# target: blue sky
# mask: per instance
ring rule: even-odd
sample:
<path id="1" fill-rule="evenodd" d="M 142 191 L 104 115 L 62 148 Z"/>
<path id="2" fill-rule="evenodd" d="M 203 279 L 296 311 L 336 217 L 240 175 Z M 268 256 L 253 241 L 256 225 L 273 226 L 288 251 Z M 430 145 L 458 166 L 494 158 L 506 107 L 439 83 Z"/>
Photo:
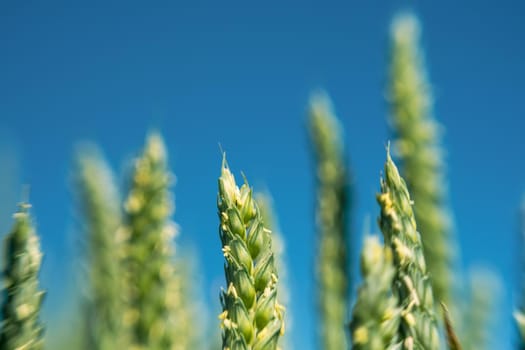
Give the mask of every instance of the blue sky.
<path id="1" fill-rule="evenodd" d="M 222 262 L 215 206 L 216 184 L 221 159 L 218 143 L 226 150 L 231 168 L 239 175 L 242 170 L 256 188 L 267 188 L 272 192 L 289 253 L 293 297 L 294 340 L 298 349 L 314 348 L 314 300 L 312 274 L 314 252 L 312 167 L 305 128 L 305 112 L 310 91 L 323 87 L 329 93 L 343 125 L 356 187 L 352 229 L 359 237 L 366 217 L 376 218 L 378 210 L 375 200 L 389 136 L 385 98 L 389 23 L 396 11 L 411 8 L 421 18 L 428 69 L 436 100 L 435 116 L 446 128 L 444 142 L 447 152 L 450 195 L 464 270 L 476 265 L 490 266 L 502 279 L 501 314 L 497 323 L 498 348 L 510 348 L 513 331 L 510 314 L 515 296 L 518 208 L 525 189 L 524 131 L 525 55 L 525 6 L 517 1 L 461 1 L 434 2 L 409 1 L 303 1 L 250 3 L 245 1 L 214 2 L 198 1 L 190 3 L 161 1 L 147 5 L 139 2 L 23 2 L 5 1 L 0 4 L 0 140 L 1 172 L 0 228 L 4 231 L 10 226 L 9 216 L 21 194 L 21 184 L 31 184 L 30 196 L 46 256 L 42 273 L 43 285 L 49 290 L 45 310 L 48 316 L 58 312 L 66 290 L 73 288 L 72 272 L 78 259 L 78 226 L 71 191 L 71 165 L 75 142 L 90 139 L 100 144 L 115 170 L 124 180 L 129 161 L 141 147 L 147 131 L 156 128 L 163 133 L 170 152 L 171 167 L 177 177 L 175 219 L 182 227 L 181 244 L 194 246 L 199 255 L 204 274 L 206 298 L 216 301 L 222 278 Z M 356 237 L 354 248 L 359 250 L 360 238 Z"/>

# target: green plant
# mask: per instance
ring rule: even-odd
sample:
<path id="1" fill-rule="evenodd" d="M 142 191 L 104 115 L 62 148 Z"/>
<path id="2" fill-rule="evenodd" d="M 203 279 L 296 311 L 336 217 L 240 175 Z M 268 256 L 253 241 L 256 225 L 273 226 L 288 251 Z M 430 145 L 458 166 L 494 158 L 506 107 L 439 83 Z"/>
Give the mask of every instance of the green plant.
<path id="1" fill-rule="evenodd" d="M 193 251 L 179 249 L 181 252 L 177 256 L 174 267 L 175 268 L 174 277 L 174 286 L 173 291 L 176 292 L 176 301 L 174 309 L 174 318 L 176 321 L 171 330 L 173 337 L 176 341 L 173 346 L 172 350 L 200 349 L 203 348 L 203 327 L 197 327 L 194 325 L 203 324 L 203 309 L 200 303 L 200 296 L 197 289 L 200 285 L 197 280 L 199 274 L 196 257 Z"/>
<path id="2" fill-rule="evenodd" d="M 309 112 L 309 127 L 316 163 L 317 188 L 316 211 L 316 226 L 318 238 L 318 255 L 316 263 L 316 275 L 318 283 L 318 306 L 320 317 L 319 330 L 321 348 L 328 350 L 342 349 L 346 347 L 345 325 L 348 306 L 349 274 L 347 251 L 348 240 L 347 231 L 348 188 L 347 171 L 344 158 L 343 143 L 340 126 L 332 111 L 331 104 L 327 96 L 322 94 L 318 94 L 311 97 Z"/>
<path id="3" fill-rule="evenodd" d="M 288 279 L 288 270 L 285 261 L 286 248 L 285 245 L 284 238 L 281 233 L 276 214 L 273 207 L 273 199 L 269 193 L 270 192 L 260 192 L 255 194 L 255 199 L 259 207 L 264 224 L 272 233 L 272 249 L 274 253 L 275 268 L 279 273 L 279 302 L 286 306 L 288 311 L 284 316 L 284 321 L 286 325 L 286 332 L 280 339 L 280 348 L 286 350 L 291 348 L 290 337 L 290 326 L 292 321 L 289 310 L 290 310 L 290 293 Z"/>
<path id="4" fill-rule="evenodd" d="M 439 338 L 437 324 L 434 312 L 434 300 L 431 283 L 426 271 L 426 262 L 422 249 L 421 239 L 416 227 L 416 223 L 413 212 L 411 199 L 405 183 L 392 160 L 388 151 L 384 171 L 384 177 L 381 181 L 381 192 L 377 197 L 381 210 L 379 221 L 386 245 L 391 247 L 394 257 L 394 265 L 396 269 L 393 285 L 393 289 L 398 298 L 401 309 L 401 322 L 395 342 L 404 349 L 439 349 Z"/>
<path id="5" fill-rule="evenodd" d="M 119 240 L 117 234 L 121 219 L 119 194 L 110 169 L 98 151 L 92 146 L 88 146 L 81 149 L 77 157 L 76 182 L 80 211 L 83 215 L 89 253 L 89 293 L 87 303 L 83 308 L 86 315 L 87 340 L 86 349 L 112 350 L 123 346 L 119 342 L 122 338 L 121 314 L 123 310 L 121 268 L 122 244 Z"/>
<path id="6" fill-rule="evenodd" d="M 0 349 L 5 350 L 23 349 L 32 350 L 38 350 L 43 349 L 43 337 L 44 329 L 39 319 L 40 311 L 44 295 L 39 286 L 38 275 L 41 267 L 42 255 L 38 237 L 32 224 L 29 212 L 30 205 L 24 202 L 14 216 L 15 223 L 12 230 L 5 241 L 6 265 L 4 272 L 4 278 L 6 286 L 2 308 L 2 320 L 0 332 Z"/>
<path id="7" fill-rule="evenodd" d="M 252 191 L 246 180 L 239 190 L 224 158 L 218 184 L 219 189 L 217 203 L 220 222 L 219 231 L 225 259 L 225 273 L 227 288 L 221 295 L 221 302 L 223 309 L 221 316 L 223 332 L 223 349 L 228 350 L 248 349 L 259 350 L 269 350 L 276 349 L 279 337 L 284 330 L 283 316 L 284 310 L 277 301 L 277 272 L 274 265 L 274 255 L 272 249 L 272 234 L 264 225 L 260 210 L 252 195 Z"/>
<path id="8" fill-rule="evenodd" d="M 417 19 L 412 15 L 405 14 L 398 17 L 393 22 L 391 34 L 392 47 L 391 52 L 389 98 L 391 113 L 390 119 L 396 139 L 393 145 L 394 149 L 400 160 L 401 170 L 414 203 L 414 213 L 422 239 L 423 246 L 436 301 L 441 301 L 450 306 L 451 298 L 452 265 L 455 253 L 455 248 L 452 240 L 450 217 L 445 207 L 444 162 L 439 140 L 441 131 L 432 114 L 432 99 L 430 86 L 427 80 L 419 44 L 420 27 Z"/>
<path id="9" fill-rule="evenodd" d="M 390 247 L 384 247 L 377 236 L 366 236 L 361 255 L 361 272 L 363 280 L 359 288 L 356 302 L 353 308 L 353 314 L 350 327 L 353 350 L 375 350 L 394 349 L 396 345 L 394 341 L 397 337 L 397 333 L 399 329 L 401 309 L 398 304 L 398 297 L 392 293 L 392 285 L 396 270 L 393 264 L 393 255 Z"/>
<path id="10" fill-rule="evenodd" d="M 496 275 L 487 270 L 478 269 L 472 271 L 469 276 L 469 286 L 468 284 L 469 300 L 468 306 L 463 312 L 463 324 L 465 325 L 460 336 L 461 342 L 465 349 L 489 349 L 489 334 L 492 324 L 491 319 L 494 320 L 497 314 L 496 302 L 498 298 L 500 282 Z"/>
<path id="11" fill-rule="evenodd" d="M 126 309 L 124 313 L 124 323 L 129 331 L 129 349 L 172 349 L 177 342 L 173 332 L 177 304 L 179 300 L 176 281 L 174 276 L 173 257 L 174 252 L 173 239 L 176 233 L 175 224 L 169 219 L 175 209 L 169 188 L 174 179 L 167 169 L 167 154 L 161 137 L 157 134 L 149 134 L 143 153 L 135 162 L 131 185 L 124 207 L 125 211 L 124 226 L 121 233 L 126 238 L 124 268 L 126 286 Z"/>

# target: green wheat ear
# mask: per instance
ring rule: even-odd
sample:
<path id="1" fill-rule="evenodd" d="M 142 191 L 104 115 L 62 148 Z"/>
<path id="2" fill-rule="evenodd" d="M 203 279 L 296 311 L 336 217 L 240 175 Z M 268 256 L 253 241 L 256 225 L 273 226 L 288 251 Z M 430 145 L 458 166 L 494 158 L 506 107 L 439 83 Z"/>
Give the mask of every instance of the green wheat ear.
<path id="1" fill-rule="evenodd" d="M 439 349 L 439 335 L 434 310 L 434 300 L 432 288 L 427 272 L 425 258 L 423 254 L 420 236 L 416 228 L 416 223 L 412 208 L 412 202 L 404 181 L 400 176 L 397 169 L 390 156 L 388 151 L 384 172 L 384 177 L 381 181 L 381 192 L 377 197 L 381 210 L 379 221 L 386 245 L 391 247 L 393 252 L 396 271 L 393 286 L 394 293 L 398 296 L 401 309 L 401 321 L 399 329 L 397 343 L 404 349 L 423 349 L 428 350 Z"/>
<path id="2" fill-rule="evenodd" d="M 76 183 L 79 190 L 78 199 L 80 210 L 83 215 L 89 253 L 89 278 L 90 284 L 88 302 L 85 308 L 87 315 L 86 323 L 87 327 L 87 347 L 91 349 L 112 350 L 123 346 L 118 342 L 122 340 L 121 315 L 123 310 L 122 303 L 122 284 L 120 268 L 121 264 L 122 244 L 119 240 L 117 234 L 121 219 L 119 194 L 111 171 L 101 154 L 94 146 L 85 146 L 80 151 L 77 158 Z"/>
<path id="3" fill-rule="evenodd" d="M 465 349 L 477 349 L 481 350 L 490 348 L 489 342 L 492 328 L 496 320 L 498 295 L 501 287 L 501 282 L 496 274 L 488 270 L 478 268 L 470 272 L 469 279 L 469 301 L 463 311 L 463 328 L 460 337 Z"/>
<path id="4" fill-rule="evenodd" d="M 124 323 L 129 330 L 130 337 L 128 349 L 172 349 L 177 342 L 174 336 L 175 309 L 178 301 L 178 292 L 174 277 L 173 256 L 174 252 L 173 239 L 176 233 L 176 226 L 170 219 L 174 210 L 174 206 L 170 188 L 173 178 L 167 167 L 167 156 L 164 144 L 160 135 L 154 133 L 148 136 L 142 155 L 135 161 L 129 193 L 124 206 L 125 211 L 124 226 L 120 233 L 126 238 L 125 255 L 125 276 L 127 291 L 126 311 L 124 313 Z"/>
<path id="5" fill-rule="evenodd" d="M 353 350 L 374 350 L 395 349 L 395 342 L 400 322 L 400 309 L 397 296 L 392 293 L 392 284 L 396 271 L 393 264 L 393 255 L 390 247 L 384 247 L 377 236 L 366 236 L 361 256 L 361 272 L 363 280 L 359 288 L 356 303 L 354 307 L 350 327 Z"/>
<path id="6" fill-rule="evenodd" d="M 227 288 L 221 295 L 221 301 L 223 312 L 220 317 L 222 321 L 223 335 L 223 349 L 232 350 L 246 349 L 261 350 L 268 350 L 277 349 L 278 338 L 284 331 L 284 324 L 283 319 L 284 309 L 277 301 L 277 272 L 274 265 L 274 255 L 272 249 L 272 234 L 264 225 L 260 210 L 252 196 L 252 191 L 247 182 L 239 189 L 224 159 L 218 183 L 219 187 L 217 203 L 220 222 L 219 230 L 225 262 L 225 273 Z"/>
<path id="7" fill-rule="evenodd" d="M 267 227 L 272 231 L 272 248 L 274 252 L 276 270 L 279 271 L 279 302 L 287 308 L 288 312 L 285 313 L 284 322 L 285 322 L 287 331 L 280 339 L 280 348 L 283 350 L 292 349 L 290 341 L 291 337 L 291 322 L 292 322 L 290 314 L 290 293 L 288 279 L 288 271 L 285 259 L 286 251 L 285 242 L 280 230 L 276 214 L 274 210 L 272 196 L 267 192 L 259 192 L 261 193 L 256 193 L 255 198 L 260 210 L 263 221 Z"/>
<path id="8" fill-rule="evenodd" d="M 38 237 L 32 224 L 29 212 L 30 204 L 22 203 L 18 212 L 14 216 L 15 223 L 11 232 L 7 237 L 5 242 L 6 254 L 6 266 L 4 272 L 4 278 L 6 282 L 6 287 L 4 291 L 4 302 L 2 306 L 2 321 L 0 333 L 0 349 L 5 350 L 21 349 L 36 350 L 43 349 L 43 336 L 44 330 L 39 318 L 40 311 L 44 293 L 39 287 L 38 275 L 41 267 L 42 257 Z"/>
<path id="9" fill-rule="evenodd" d="M 318 307 L 320 314 L 319 332 L 321 349 L 329 350 L 337 350 L 346 348 L 346 334 L 345 325 L 347 321 L 349 278 L 347 251 L 348 239 L 347 235 L 348 179 L 340 125 L 333 113 L 330 101 L 326 95 L 318 94 L 311 97 L 309 112 L 309 129 L 316 163 L 317 187 L 316 221 L 318 241 L 318 257 L 316 261 L 316 275 L 318 286 Z"/>
<path id="10" fill-rule="evenodd" d="M 395 136 L 394 149 L 400 160 L 402 173 L 414 203 L 414 213 L 422 239 L 423 247 L 436 301 L 441 301 L 451 307 L 451 293 L 452 267 L 455 254 L 455 247 L 451 238 L 451 220 L 446 208 L 446 193 L 444 181 L 444 161 L 443 152 L 440 146 L 441 127 L 437 124 L 432 115 L 432 102 L 431 89 L 426 76 L 422 54 L 419 47 L 420 26 L 417 19 L 412 15 L 405 14 L 396 18 L 393 23 L 391 34 L 391 56 L 389 98 L 391 113 L 390 119 Z"/>

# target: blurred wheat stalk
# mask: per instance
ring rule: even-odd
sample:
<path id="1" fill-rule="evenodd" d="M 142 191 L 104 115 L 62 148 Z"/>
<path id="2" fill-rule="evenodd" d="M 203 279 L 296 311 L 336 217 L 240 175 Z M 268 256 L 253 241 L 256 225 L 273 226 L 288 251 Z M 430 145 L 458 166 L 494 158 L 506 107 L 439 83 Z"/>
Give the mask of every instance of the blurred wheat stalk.
<path id="1" fill-rule="evenodd" d="M 316 262 L 316 276 L 318 284 L 317 299 L 320 318 L 318 328 L 320 339 L 320 347 L 326 350 L 346 349 L 346 334 L 345 325 L 347 321 L 349 281 L 349 272 L 347 252 L 348 240 L 347 232 L 348 184 L 343 145 L 340 125 L 333 113 L 330 100 L 325 94 L 320 93 L 313 96 L 310 101 L 309 116 L 309 128 L 316 164 L 317 191 L 316 208 L 316 225 L 318 240 L 318 254 Z"/>
<path id="2" fill-rule="evenodd" d="M 88 244 L 89 256 L 89 289 L 88 302 L 84 309 L 87 314 L 87 340 L 86 349 L 111 350 L 122 347 L 122 333 L 121 316 L 123 311 L 122 298 L 122 292 L 123 288 L 121 276 L 122 242 L 118 241 L 117 231 L 121 221 L 119 194 L 111 171 L 101 154 L 93 145 L 86 145 L 79 151 L 76 172 L 76 187 L 79 191 L 78 195 L 80 211 L 83 215 Z"/>
<path id="3" fill-rule="evenodd" d="M 159 134 L 153 133 L 148 136 L 142 155 L 135 161 L 130 190 L 124 206 L 125 211 L 124 224 L 120 233 L 125 237 L 124 266 L 126 289 L 126 300 L 124 316 L 124 324 L 129 330 L 129 342 L 128 349 L 136 350 L 143 349 L 175 349 L 177 342 L 176 335 L 174 331 L 177 305 L 181 302 L 173 265 L 174 247 L 173 240 L 177 230 L 170 218 L 174 210 L 173 199 L 169 189 L 173 181 L 173 175 L 168 171 L 166 150 L 162 139 Z"/>
<path id="4" fill-rule="evenodd" d="M 14 226 L 7 238 L 5 244 L 6 249 L 5 254 L 6 264 L 4 272 L 5 288 L 2 309 L 2 320 L 0 332 L 0 349 L 5 350 L 25 349 L 32 350 L 38 350 L 43 349 L 43 337 L 44 329 L 39 319 L 41 306 L 45 292 L 40 290 L 38 276 L 41 267 L 42 255 L 38 237 L 32 224 L 29 212 L 30 204 L 22 203 L 18 211 L 14 216 Z"/>
<path id="5" fill-rule="evenodd" d="M 393 147 L 401 162 L 401 170 L 414 203 L 414 214 L 422 240 L 429 275 L 431 276 L 435 299 L 450 306 L 451 300 L 452 265 L 455 254 L 455 247 L 451 235 L 451 226 L 450 217 L 445 206 L 444 162 L 439 140 L 441 129 L 432 116 L 432 98 L 424 67 L 423 56 L 419 47 L 420 26 L 416 16 L 405 14 L 397 17 L 392 24 L 391 35 L 391 52 L 389 98 L 392 115 L 390 119 L 396 138 Z"/>

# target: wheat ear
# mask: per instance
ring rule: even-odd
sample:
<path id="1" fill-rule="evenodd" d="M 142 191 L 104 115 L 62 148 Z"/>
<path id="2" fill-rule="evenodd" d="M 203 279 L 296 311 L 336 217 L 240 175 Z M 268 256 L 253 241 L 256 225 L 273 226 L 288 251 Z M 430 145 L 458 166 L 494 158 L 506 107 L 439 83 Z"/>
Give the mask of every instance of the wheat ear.
<path id="1" fill-rule="evenodd" d="M 426 77 L 422 55 L 419 45 L 420 26 L 414 15 L 404 14 L 394 20 L 391 32 L 391 56 L 389 98 L 391 113 L 390 119 L 395 136 L 394 149 L 400 160 L 401 171 L 414 203 L 414 213 L 422 239 L 423 247 L 429 274 L 431 278 L 436 302 L 441 301 L 451 307 L 451 289 L 453 260 L 456 253 L 451 231 L 451 220 L 446 207 L 446 193 L 444 181 L 444 161 L 443 152 L 440 146 L 441 128 L 432 116 L 432 102 L 431 89 Z"/>
<path id="2" fill-rule="evenodd" d="M 394 349 L 400 322 L 401 309 L 398 304 L 398 297 L 392 293 L 392 285 L 396 270 L 393 264 L 393 255 L 390 247 L 384 247 L 377 236 L 366 236 L 361 255 L 361 273 L 363 279 L 359 288 L 356 302 L 354 306 L 352 319 L 350 327 L 353 350 L 375 350 Z"/>
<path id="3" fill-rule="evenodd" d="M 434 310 L 434 299 L 431 283 L 427 273 L 425 258 L 423 254 L 420 236 L 416 228 L 416 223 L 413 212 L 411 199 L 405 183 L 392 160 L 388 151 L 384 172 L 384 177 L 381 181 L 381 192 L 377 197 L 381 210 L 379 221 L 386 245 L 390 246 L 393 252 L 396 271 L 393 284 L 393 290 L 399 299 L 401 309 L 401 320 L 398 335 L 398 343 L 406 350 L 416 349 L 435 350 L 439 349 L 439 335 Z"/>
<path id="4" fill-rule="evenodd" d="M 264 225 L 260 211 L 252 195 L 252 190 L 246 181 L 239 189 L 224 159 L 219 180 L 219 189 L 217 203 L 220 222 L 219 230 L 225 262 L 225 273 L 227 288 L 221 295 L 221 301 L 223 312 L 220 317 L 222 321 L 223 335 L 223 349 L 228 350 L 246 349 L 255 350 L 268 350 L 277 349 L 278 338 L 284 331 L 283 315 L 284 311 L 277 301 L 277 285 L 278 279 L 275 267 L 271 233 Z"/>
<path id="5" fill-rule="evenodd" d="M 125 211 L 124 226 L 121 233 L 126 237 L 125 256 L 125 267 L 127 295 L 126 309 L 124 320 L 130 335 L 129 349 L 146 350 L 174 349 L 177 342 L 173 331 L 177 304 L 180 300 L 176 282 L 173 263 L 174 249 L 173 239 L 177 231 L 175 225 L 170 218 L 174 210 L 173 198 L 170 189 L 174 176 L 168 171 L 166 150 L 161 135 L 154 133 L 148 136 L 144 150 L 140 157 L 135 161 L 130 188 L 124 207 Z"/>
<path id="6" fill-rule="evenodd" d="M 3 273 L 6 284 L 2 308 L 2 321 L 0 331 L 0 349 L 5 350 L 21 349 L 34 350 L 43 350 L 43 341 L 44 329 L 39 317 L 44 294 L 39 285 L 38 275 L 41 267 L 42 255 L 38 237 L 32 224 L 29 212 L 30 204 L 22 203 L 18 212 L 14 216 L 15 223 L 5 242 L 5 249 L 6 265 Z"/>
<path id="7" fill-rule="evenodd" d="M 86 307 L 87 342 L 90 349 L 107 350 L 113 350 L 123 345 L 119 343 L 122 338 L 121 316 L 123 309 L 121 268 L 122 245 L 117 236 L 118 228 L 121 223 L 120 201 L 118 191 L 111 170 L 98 150 L 93 146 L 86 146 L 79 151 L 76 172 L 76 183 L 79 190 L 78 197 L 80 211 L 83 216 L 89 251 L 89 278 L 90 284 L 88 300 Z"/>
<path id="8" fill-rule="evenodd" d="M 309 126 L 316 164 L 317 191 L 316 208 L 316 225 L 318 240 L 318 256 L 316 262 L 316 277 L 318 285 L 317 303 L 320 315 L 318 332 L 320 336 L 320 347 L 326 350 L 339 350 L 347 347 L 345 323 L 347 323 L 349 279 L 349 270 L 347 252 L 348 238 L 347 233 L 348 185 L 341 129 L 338 121 L 333 113 L 330 101 L 326 95 L 318 94 L 313 96 L 310 102 L 309 117 Z"/>

